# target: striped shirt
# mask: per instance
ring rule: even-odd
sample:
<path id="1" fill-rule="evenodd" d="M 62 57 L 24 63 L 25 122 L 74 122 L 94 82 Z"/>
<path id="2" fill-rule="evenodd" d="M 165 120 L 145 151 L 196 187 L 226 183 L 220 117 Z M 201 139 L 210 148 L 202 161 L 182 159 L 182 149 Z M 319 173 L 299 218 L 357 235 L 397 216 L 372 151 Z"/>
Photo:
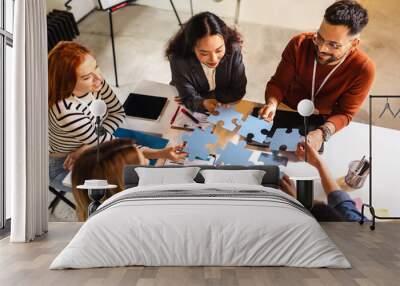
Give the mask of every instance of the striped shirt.
<path id="1" fill-rule="evenodd" d="M 49 108 L 49 153 L 69 153 L 84 145 L 95 145 L 97 141 L 97 134 L 95 126 L 95 118 L 91 112 L 89 107 L 94 99 L 101 99 L 107 104 L 107 112 L 102 118 L 102 126 L 105 130 L 104 134 L 100 135 L 99 139 L 100 143 L 114 139 L 113 133 L 124 122 L 125 114 L 124 110 L 120 102 L 111 88 L 104 80 L 100 91 L 86 94 L 80 97 L 72 95 L 65 99 L 59 101 Z"/>

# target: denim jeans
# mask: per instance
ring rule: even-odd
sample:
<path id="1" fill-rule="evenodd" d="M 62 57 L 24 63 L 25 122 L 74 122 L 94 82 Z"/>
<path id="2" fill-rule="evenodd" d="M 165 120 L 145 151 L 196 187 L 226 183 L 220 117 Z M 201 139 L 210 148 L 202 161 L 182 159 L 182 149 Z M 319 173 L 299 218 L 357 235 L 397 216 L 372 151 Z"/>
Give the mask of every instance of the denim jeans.
<path id="1" fill-rule="evenodd" d="M 63 166 L 64 160 L 65 162 L 66 157 L 58 158 L 49 156 L 49 185 L 59 191 L 70 192 L 73 190 L 69 187 L 65 186 L 62 182 L 66 176 L 69 172 L 69 171 L 64 169 Z"/>
<path id="2" fill-rule="evenodd" d="M 350 197 L 347 193 L 341 190 L 337 190 L 330 193 L 329 192 L 328 199 L 328 205 L 329 205 L 336 209 L 346 220 L 353 221 L 360 221 L 363 217 L 356 207 L 355 203 Z M 368 221 L 368 219 L 364 217 L 364 221 Z"/>

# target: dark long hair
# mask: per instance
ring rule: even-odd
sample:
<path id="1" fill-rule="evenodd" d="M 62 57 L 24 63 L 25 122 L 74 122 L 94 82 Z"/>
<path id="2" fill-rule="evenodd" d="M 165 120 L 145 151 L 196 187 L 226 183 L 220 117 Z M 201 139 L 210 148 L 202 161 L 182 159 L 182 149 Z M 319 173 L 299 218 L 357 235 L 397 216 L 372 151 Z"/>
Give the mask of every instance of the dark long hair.
<path id="1" fill-rule="evenodd" d="M 167 58 L 175 57 L 184 58 L 188 58 L 194 55 L 194 48 L 198 40 L 206 36 L 215 35 L 221 35 L 224 39 L 227 52 L 232 50 L 233 45 L 237 44 L 241 46 L 243 42 L 240 34 L 234 29 L 227 26 L 225 22 L 213 13 L 207 12 L 203 12 L 195 15 L 185 23 L 182 27 L 169 41 L 167 47 L 165 54 Z"/>
<path id="2" fill-rule="evenodd" d="M 82 221 L 86 220 L 87 216 L 87 208 L 90 202 L 90 200 L 86 191 L 77 189 L 77 185 L 82 185 L 86 179 L 107 179 L 108 183 L 117 185 L 116 189 L 107 190 L 106 198 L 107 198 L 118 192 L 122 191 L 124 187 L 123 171 L 126 164 L 144 165 L 143 164 L 145 160 L 142 153 L 133 145 L 133 141 L 129 139 L 121 139 L 123 138 L 105 142 L 99 145 L 100 156 L 98 164 L 97 159 L 97 148 L 93 147 L 84 151 L 77 159 L 74 164 L 71 177 L 72 185 L 72 190 L 76 203 L 76 213 L 79 220 Z"/>

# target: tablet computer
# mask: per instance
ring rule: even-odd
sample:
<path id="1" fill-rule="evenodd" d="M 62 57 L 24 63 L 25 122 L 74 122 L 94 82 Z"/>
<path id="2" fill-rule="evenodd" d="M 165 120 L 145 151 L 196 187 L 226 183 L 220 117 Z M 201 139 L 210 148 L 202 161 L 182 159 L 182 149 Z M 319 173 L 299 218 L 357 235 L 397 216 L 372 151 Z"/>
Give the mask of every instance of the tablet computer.
<path id="1" fill-rule="evenodd" d="M 144 119 L 153 120 L 159 120 L 160 117 L 166 105 L 168 99 L 164 97 L 154 96 L 135 93 L 130 93 L 123 106 L 127 116 Z"/>

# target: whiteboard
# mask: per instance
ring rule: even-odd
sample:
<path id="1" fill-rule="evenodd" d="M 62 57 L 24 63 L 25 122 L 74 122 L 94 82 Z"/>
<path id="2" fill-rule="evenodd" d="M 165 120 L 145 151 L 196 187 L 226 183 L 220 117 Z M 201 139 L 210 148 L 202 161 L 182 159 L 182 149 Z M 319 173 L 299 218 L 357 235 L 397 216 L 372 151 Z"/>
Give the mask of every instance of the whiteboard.
<path id="1" fill-rule="evenodd" d="M 130 2 L 133 0 L 98 0 L 99 3 L 101 8 L 104 10 L 106 10 L 112 7 L 125 2 Z"/>

